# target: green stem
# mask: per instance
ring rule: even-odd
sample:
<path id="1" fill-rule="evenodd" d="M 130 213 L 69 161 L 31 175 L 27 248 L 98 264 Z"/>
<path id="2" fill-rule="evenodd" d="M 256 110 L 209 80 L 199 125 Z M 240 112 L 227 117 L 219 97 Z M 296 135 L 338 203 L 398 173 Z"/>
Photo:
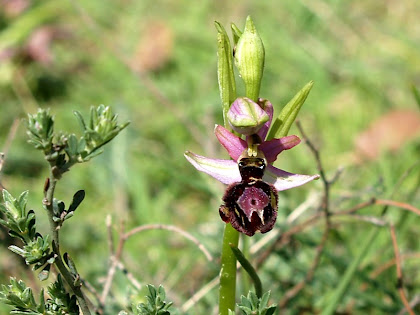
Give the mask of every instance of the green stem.
<path id="1" fill-rule="evenodd" d="M 43 202 L 47 211 L 48 216 L 51 230 L 53 236 L 52 240 L 54 244 L 54 249 L 56 256 L 54 263 L 57 268 L 75 295 L 81 310 L 84 315 L 89 315 L 91 314 L 85 298 L 81 289 L 80 285 L 75 285 L 73 276 L 66 267 L 62 259 L 59 247 L 59 228 L 58 223 L 54 221 L 53 203 L 55 190 L 58 179 L 54 174 L 53 167 L 51 164 L 50 171 L 49 184 L 47 189 L 45 192 L 45 197 Z"/>
<path id="2" fill-rule="evenodd" d="M 43 202 L 47 211 L 48 216 L 50 225 L 50 227 L 52 234 L 53 235 L 52 240 L 55 244 L 56 248 L 59 249 L 59 235 L 57 223 L 54 221 L 53 206 L 53 201 L 55 189 L 58 180 L 53 176 L 52 171 L 50 174 L 49 182 L 49 186 L 46 192 L 45 193 L 45 197 Z"/>
<path id="3" fill-rule="evenodd" d="M 231 248 L 231 244 L 236 247 L 238 246 L 239 236 L 239 232 L 234 229 L 230 224 L 226 224 L 224 232 L 222 251 L 221 262 L 220 280 L 219 297 L 219 315 L 228 315 L 229 309 L 234 311 L 235 307 L 236 279 L 236 258 Z"/>

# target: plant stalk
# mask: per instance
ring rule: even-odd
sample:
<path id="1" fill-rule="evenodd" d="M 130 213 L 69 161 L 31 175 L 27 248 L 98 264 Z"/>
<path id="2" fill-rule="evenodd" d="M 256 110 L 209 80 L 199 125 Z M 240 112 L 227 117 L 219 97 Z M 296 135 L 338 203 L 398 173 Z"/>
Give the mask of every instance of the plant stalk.
<path id="1" fill-rule="evenodd" d="M 237 260 L 231 248 L 231 244 L 236 247 L 238 246 L 239 238 L 239 232 L 234 229 L 230 224 L 226 224 L 224 232 L 222 249 L 221 264 L 220 278 L 219 299 L 219 315 L 228 315 L 229 309 L 233 311 L 235 310 L 236 280 L 236 264 Z"/>
<path id="2" fill-rule="evenodd" d="M 58 223 L 54 221 L 53 202 L 55 189 L 58 179 L 54 174 L 53 167 L 50 163 L 50 172 L 49 183 L 45 192 L 43 203 L 47 211 L 48 216 L 50 225 L 50 229 L 52 233 L 52 240 L 54 244 L 53 249 L 56 255 L 54 263 L 57 268 L 75 295 L 77 299 L 79 306 L 81 310 L 84 315 L 90 315 L 91 313 L 88 306 L 85 298 L 81 289 L 80 285 L 75 285 L 73 276 L 66 267 L 62 259 L 59 247 L 59 228 Z"/>

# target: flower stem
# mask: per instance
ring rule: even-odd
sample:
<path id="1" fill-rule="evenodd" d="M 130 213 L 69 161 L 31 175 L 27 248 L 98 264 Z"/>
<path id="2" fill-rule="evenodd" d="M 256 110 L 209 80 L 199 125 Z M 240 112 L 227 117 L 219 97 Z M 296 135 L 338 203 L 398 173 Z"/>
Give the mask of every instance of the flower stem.
<path id="1" fill-rule="evenodd" d="M 91 314 L 85 298 L 81 289 L 80 285 L 75 285 L 73 276 L 66 267 L 62 259 L 59 247 L 59 227 L 58 223 L 54 221 L 53 202 L 55 189 L 58 179 L 55 175 L 53 169 L 54 166 L 51 166 L 50 175 L 48 183 L 49 183 L 44 194 L 45 194 L 43 202 L 47 211 L 51 230 L 53 236 L 52 238 L 54 246 L 53 246 L 56 256 L 54 264 L 57 268 L 75 295 L 83 315 L 89 315 Z"/>
<path id="2" fill-rule="evenodd" d="M 224 232 L 221 261 L 220 281 L 219 296 L 219 315 L 228 315 L 229 309 L 234 311 L 235 307 L 236 279 L 236 258 L 231 248 L 231 244 L 236 247 L 238 246 L 239 236 L 239 232 L 234 229 L 230 224 L 226 224 Z"/>

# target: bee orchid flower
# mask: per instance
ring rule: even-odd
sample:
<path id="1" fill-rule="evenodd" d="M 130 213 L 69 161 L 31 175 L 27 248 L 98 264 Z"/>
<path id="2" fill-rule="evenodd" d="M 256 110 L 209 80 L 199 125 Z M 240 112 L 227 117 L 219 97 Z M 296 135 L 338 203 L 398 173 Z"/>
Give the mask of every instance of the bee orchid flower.
<path id="1" fill-rule="evenodd" d="M 196 169 L 213 177 L 224 184 L 229 185 L 223 199 L 225 203 L 219 210 L 223 221 L 231 223 L 233 227 L 239 231 L 251 236 L 257 231 L 264 233 L 272 229 L 277 215 L 277 192 L 297 187 L 319 178 L 319 175 L 304 175 L 287 172 L 272 165 L 281 152 L 292 148 L 300 143 L 299 137 L 292 135 L 277 139 L 265 140 L 272 121 L 273 113 L 273 105 L 267 100 L 259 98 L 258 103 L 246 98 L 239 98 L 232 105 L 228 113 L 228 118 L 234 130 L 247 136 L 245 140 L 231 132 L 222 126 L 216 125 L 214 132 L 219 142 L 227 151 L 231 159 L 214 159 L 195 154 L 189 151 L 185 152 L 185 157 Z M 249 122 L 254 120 L 254 124 Z"/>

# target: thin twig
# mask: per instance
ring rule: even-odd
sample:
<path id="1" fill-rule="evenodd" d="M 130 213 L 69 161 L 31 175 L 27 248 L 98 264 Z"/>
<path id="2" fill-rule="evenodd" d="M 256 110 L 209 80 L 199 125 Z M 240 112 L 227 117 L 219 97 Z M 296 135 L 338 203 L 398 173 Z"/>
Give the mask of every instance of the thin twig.
<path id="1" fill-rule="evenodd" d="M 330 186 L 330 182 L 327 178 L 322 164 L 319 151 L 309 139 L 304 131 L 302 126 L 299 121 L 296 121 L 297 128 L 298 128 L 306 144 L 314 155 L 319 173 L 320 173 L 321 181 L 323 182 L 324 190 L 324 197 L 322 207 L 326 215 L 327 224 L 329 224 L 328 220 L 329 214 L 329 202 Z M 334 181 L 336 181 L 338 177 L 341 172 L 337 172 L 334 177 Z"/>
<path id="2" fill-rule="evenodd" d="M 110 260 L 111 264 L 109 269 L 107 275 L 101 296 L 100 301 L 102 306 L 104 306 L 108 295 L 109 294 L 112 283 L 118 264 L 118 262 L 121 256 L 125 240 L 124 235 L 124 223 L 122 220 L 120 224 L 119 236 L 120 236 L 118 245 L 116 253 L 110 255 Z"/>
<path id="3" fill-rule="evenodd" d="M 128 271 L 128 270 L 125 266 L 121 261 L 118 261 L 117 264 L 118 269 L 120 269 L 127 278 L 136 289 L 139 290 L 141 289 L 141 283 L 136 279 L 132 273 Z"/>
<path id="4" fill-rule="evenodd" d="M 85 287 L 87 291 L 91 293 L 94 298 L 95 298 L 97 306 L 96 307 L 101 305 L 100 302 L 100 295 L 99 293 L 91 283 L 85 279 L 81 278 L 81 282 L 84 287 Z M 101 309 L 95 309 L 94 312 L 98 314 L 103 314 L 103 310 Z"/>
<path id="5" fill-rule="evenodd" d="M 288 230 L 278 236 L 276 240 L 272 243 L 270 247 L 260 254 L 259 254 L 255 265 L 258 270 L 262 265 L 267 259 L 272 252 L 281 248 L 290 241 L 291 236 L 302 231 L 306 228 L 315 224 L 324 216 L 325 213 L 319 212 L 306 220 L 300 224 L 292 227 Z"/>
<path id="6" fill-rule="evenodd" d="M 363 202 L 349 209 L 341 211 L 339 211 L 331 213 L 331 215 L 336 215 L 334 216 L 341 215 L 349 215 L 354 213 L 368 206 L 373 205 L 378 205 L 391 206 L 399 208 L 413 213 L 420 216 L 420 209 L 417 208 L 407 203 L 392 200 L 382 199 L 371 198 L 369 201 Z"/>
<path id="7" fill-rule="evenodd" d="M 219 284 L 219 276 L 217 276 L 204 286 L 198 291 L 188 300 L 181 306 L 181 312 L 184 313 L 187 311 L 193 306 L 202 298 L 205 296 L 213 289 Z"/>
<path id="8" fill-rule="evenodd" d="M 394 258 L 389 260 L 388 261 L 381 265 L 372 272 L 369 277 L 373 279 L 377 277 L 382 273 L 391 267 L 396 264 L 396 259 Z M 418 253 L 411 253 L 399 255 L 402 260 L 413 259 L 420 259 L 420 252 L 416 252 Z"/>
<path id="9" fill-rule="evenodd" d="M 109 251 L 111 256 L 115 254 L 114 243 L 113 235 L 112 230 L 112 219 L 111 215 L 107 215 L 106 220 L 107 235 L 107 239 Z"/>
<path id="10" fill-rule="evenodd" d="M 402 301 L 407 311 L 410 315 L 414 315 L 415 314 L 411 308 L 408 301 L 404 291 L 403 284 L 403 277 L 402 272 L 400 255 L 399 251 L 396 237 L 395 233 L 395 229 L 393 225 L 391 224 L 390 226 L 390 230 L 392 242 L 396 263 L 397 282 L 397 288 L 400 295 Z"/>
<path id="11" fill-rule="evenodd" d="M 312 281 L 315 271 L 319 264 L 324 248 L 326 244 L 331 227 L 330 216 L 330 191 L 331 181 L 327 179 L 322 163 L 319 151 L 306 135 L 299 121 L 297 121 L 296 124 L 305 142 L 314 156 L 321 179 L 324 187 L 324 194 L 321 208 L 323 210 L 325 221 L 325 226 L 322 238 L 316 249 L 315 257 L 304 279 L 298 283 L 284 294 L 279 304 L 280 309 L 286 306 L 289 300 L 298 294 L 304 287 L 308 283 Z M 341 173 L 339 170 L 334 176 L 333 180 L 336 181 Z"/>
<path id="12" fill-rule="evenodd" d="M 420 294 L 418 294 L 414 296 L 412 300 L 411 300 L 409 304 L 411 308 L 413 308 L 417 306 L 419 303 L 420 305 Z M 407 311 L 408 310 L 404 307 L 397 315 L 402 315 L 406 313 Z"/>
<path id="13" fill-rule="evenodd" d="M 117 268 L 123 270 L 127 277 L 136 288 L 141 288 L 140 284 L 131 273 L 128 272 L 121 261 L 121 257 L 124 245 L 128 238 L 132 237 L 134 235 L 143 231 L 161 229 L 175 232 L 180 234 L 184 237 L 193 242 L 204 254 L 209 261 L 212 262 L 213 258 L 211 254 L 199 240 L 187 232 L 175 226 L 159 224 L 152 224 L 139 226 L 125 233 L 124 232 L 124 225 L 121 221 L 118 246 L 115 253 L 113 255 L 114 249 L 110 244 L 110 249 L 111 253 L 110 259 L 111 264 L 109 269 L 107 275 L 100 300 L 102 306 L 105 305 L 106 299 L 109 293 L 115 273 Z M 111 240 L 112 229 L 110 220 L 107 220 L 108 235 L 109 243 Z"/>
<path id="14" fill-rule="evenodd" d="M 380 199 L 376 200 L 375 204 L 388 206 L 392 206 L 400 208 L 414 213 L 420 216 L 420 209 L 416 208 L 413 206 L 409 204 L 402 202 L 390 200 L 389 200 Z"/>
<path id="15" fill-rule="evenodd" d="M 389 225 L 388 224 L 388 222 L 380 217 L 364 215 L 353 214 L 349 214 L 349 216 L 350 218 L 365 222 L 381 227 Z"/>
<path id="16" fill-rule="evenodd" d="M 201 242 L 189 233 L 177 227 L 172 225 L 156 224 L 151 224 L 149 225 L 145 225 L 139 226 L 124 234 L 124 239 L 126 240 L 133 235 L 143 231 L 150 230 L 154 230 L 159 229 L 171 231 L 175 232 L 181 235 L 194 243 L 203 253 L 206 257 L 208 261 L 212 262 L 213 258 L 211 254 L 210 253 Z"/>
<path id="17" fill-rule="evenodd" d="M 360 210 L 375 204 L 376 200 L 375 198 L 371 198 L 371 199 L 365 202 L 360 203 L 352 207 L 352 208 L 340 211 L 333 212 L 331 215 L 337 216 L 340 215 L 349 215 L 354 213 Z"/>

